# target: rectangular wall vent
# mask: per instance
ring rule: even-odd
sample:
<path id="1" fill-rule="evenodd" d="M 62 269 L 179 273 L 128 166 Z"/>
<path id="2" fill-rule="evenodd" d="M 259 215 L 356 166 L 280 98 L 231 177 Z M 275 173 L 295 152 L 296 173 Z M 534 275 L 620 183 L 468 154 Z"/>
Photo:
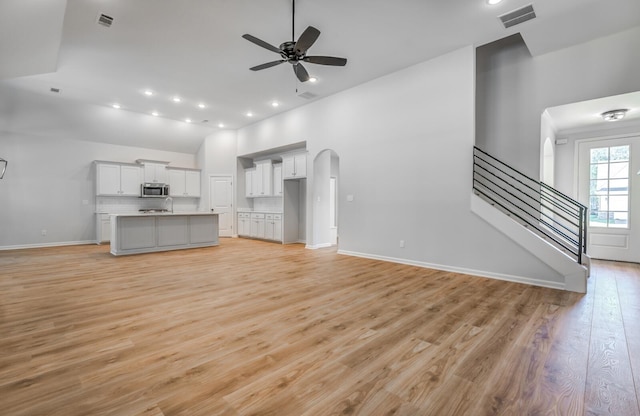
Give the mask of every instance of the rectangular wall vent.
<path id="1" fill-rule="evenodd" d="M 505 28 L 508 28 L 524 22 L 535 18 L 536 16 L 532 3 L 521 8 L 507 13 L 500 16 L 499 17 Z"/>
<path id="2" fill-rule="evenodd" d="M 114 19 L 110 16 L 104 14 L 100 14 L 97 20 L 98 24 L 102 25 L 106 27 L 111 27 L 112 24 Z"/>

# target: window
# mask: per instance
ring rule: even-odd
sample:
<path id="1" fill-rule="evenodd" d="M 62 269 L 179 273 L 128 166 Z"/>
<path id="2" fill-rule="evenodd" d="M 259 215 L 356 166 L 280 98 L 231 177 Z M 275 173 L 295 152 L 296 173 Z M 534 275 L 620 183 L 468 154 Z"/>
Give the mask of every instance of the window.
<path id="1" fill-rule="evenodd" d="M 590 150 L 590 207 L 589 227 L 628 228 L 629 220 L 629 159 L 630 149 L 629 145 L 621 146 L 594 148 Z"/>

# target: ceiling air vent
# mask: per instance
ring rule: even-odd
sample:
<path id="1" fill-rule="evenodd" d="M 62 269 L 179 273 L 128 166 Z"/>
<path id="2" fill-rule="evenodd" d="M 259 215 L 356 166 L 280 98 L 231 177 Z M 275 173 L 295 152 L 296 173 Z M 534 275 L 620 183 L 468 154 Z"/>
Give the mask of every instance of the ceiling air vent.
<path id="1" fill-rule="evenodd" d="M 300 97 L 309 100 L 318 97 L 318 95 L 308 91 L 297 95 Z"/>
<path id="2" fill-rule="evenodd" d="M 507 13 L 500 16 L 499 17 L 505 28 L 508 28 L 524 22 L 535 18 L 536 16 L 535 12 L 531 4 L 521 8 Z"/>
<path id="3" fill-rule="evenodd" d="M 97 23 L 106 27 L 111 27 L 112 24 L 114 19 L 110 16 L 103 14 L 101 14 L 98 16 Z"/>

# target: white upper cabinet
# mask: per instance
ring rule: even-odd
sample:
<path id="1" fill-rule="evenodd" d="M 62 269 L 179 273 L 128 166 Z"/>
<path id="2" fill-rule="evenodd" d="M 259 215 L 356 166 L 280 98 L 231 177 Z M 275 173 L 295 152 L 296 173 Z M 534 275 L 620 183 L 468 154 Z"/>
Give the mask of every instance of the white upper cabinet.
<path id="1" fill-rule="evenodd" d="M 273 167 L 273 196 L 283 196 L 283 185 L 282 181 L 283 179 L 282 164 L 274 164 Z"/>
<path id="2" fill-rule="evenodd" d="M 198 170 L 176 169 L 172 168 L 167 170 L 169 175 L 169 192 L 171 197 L 200 197 L 200 186 L 201 182 L 200 177 L 200 171 Z"/>
<path id="3" fill-rule="evenodd" d="M 101 162 L 96 162 L 96 194 L 106 196 L 140 196 L 140 185 L 142 181 L 142 171 L 140 165 L 132 165 Z"/>
<path id="4" fill-rule="evenodd" d="M 144 182 L 149 183 L 169 183 L 169 176 L 166 164 L 144 162 Z"/>
<path id="5" fill-rule="evenodd" d="M 187 196 L 196 197 L 200 197 L 201 181 L 201 175 L 200 171 L 187 170 L 185 173 L 185 188 Z"/>
<path id="6" fill-rule="evenodd" d="M 245 196 L 248 198 L 252 198 L 255 196 L 254 193 L 254 185 L 256 173 L 256 169 L 255 168 L 245 169 Z"/>
<path id="7" fill-rule="evenodd" d="M 266 160 L 264 161 L 256 161 L 254 168 L 245 169 L 245 195 L 247 198 L 262 197 L 268 197 L 273 196 L 273 167 L 270 160 Z"/>
<path id="8" fill-rule="evenodd" d="M 307 174 L 307 160 L 306 153 L 300 153 L 296 154 L 287 155 L 283 156 L 283 179 L 289 179 L 306 178 Z"/>
<path id="9" fill-rule="evenodd" d="M 265 161 L 260 161 L 255 163 L 256 167 L 255 173 L 254 187 L 255 193 L 253 195 L 259 197 L 272 196 L 272 165 L 270 159 Z"/>

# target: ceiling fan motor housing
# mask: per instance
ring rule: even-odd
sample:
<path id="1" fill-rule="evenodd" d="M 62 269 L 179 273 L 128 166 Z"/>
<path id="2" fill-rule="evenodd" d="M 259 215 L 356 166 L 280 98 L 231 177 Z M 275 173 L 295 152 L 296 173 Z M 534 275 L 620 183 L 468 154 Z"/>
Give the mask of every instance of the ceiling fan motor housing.
<path id="1" fill-rule="evenodd" d="M 300 55 L 296 55 L 295 48 L 296 42 L 292 41 L 288 41 L 280 44 L 280 50 L 281 50 L 280 54 L 282 58 L 290 62 L 295 62 L 299 60 L 303 59 L 305 54 Z"/>

